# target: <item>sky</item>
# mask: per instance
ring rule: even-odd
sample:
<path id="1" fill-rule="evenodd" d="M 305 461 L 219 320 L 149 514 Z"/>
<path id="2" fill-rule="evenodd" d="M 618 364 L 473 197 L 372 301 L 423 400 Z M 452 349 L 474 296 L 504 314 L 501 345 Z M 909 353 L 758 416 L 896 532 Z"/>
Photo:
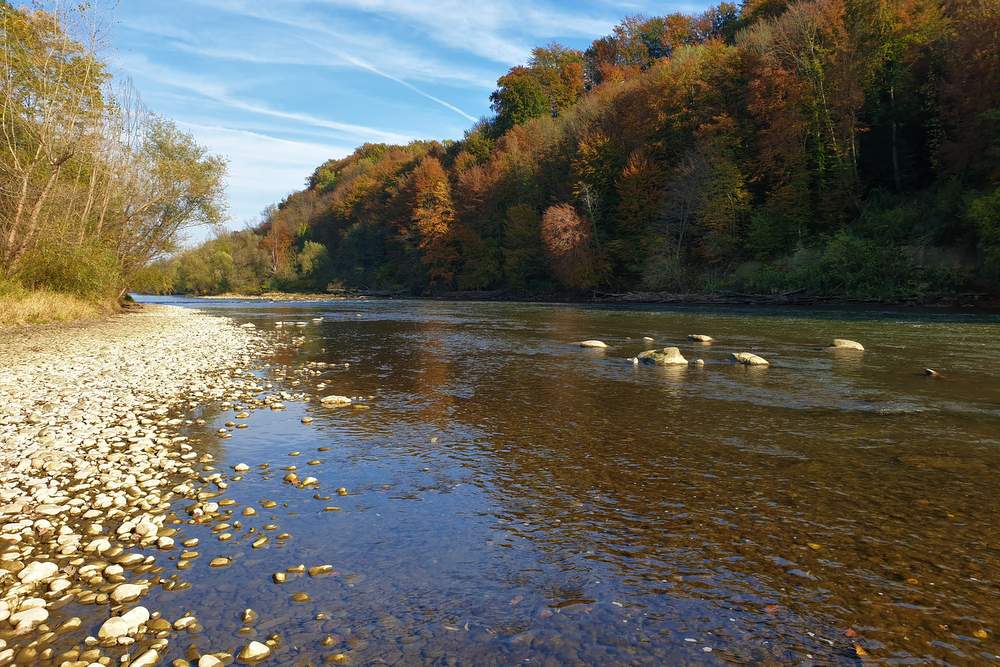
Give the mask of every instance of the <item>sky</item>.
<path id="1" fill-rule="evenodd" d="M 708 2 L 612 2 L 608 0 L 550 0 L 546 2 L 455 0 L 123 0 L 116 9 L 110 31 L 109 60 L 116 75 L 131 78 L 148 108 L 174 121 L 208 149 L 227 158 L 228 229 L 256 223 L 262 210 L 303 186 L 307 177 L 325 160 L 346 156 L 364 142 L 405 143 L 414 139 L 456 139 L 480 117 L 489 114 L 489 96 L 497 78 L 513 65 L 525 63 L 533 46 L 556 42 L 583 49 L 595 38 L 605 34 L 624 16 L 641 13 L 650 15 L 703 10 Z M 213 232 L 203 229 L 191 233 L 189 242 L 201 241 Z"/>

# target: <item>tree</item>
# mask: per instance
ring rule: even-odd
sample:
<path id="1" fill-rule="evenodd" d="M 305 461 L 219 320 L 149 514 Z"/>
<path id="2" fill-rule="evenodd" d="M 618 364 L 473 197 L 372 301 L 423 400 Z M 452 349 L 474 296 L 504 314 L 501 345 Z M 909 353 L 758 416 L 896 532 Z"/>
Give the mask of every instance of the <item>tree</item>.
<path id="1" fill-rule="evenodd" d="M 541 236 L 551 263 L 553 273 L 563 286 L 576 289 L 592 287 L 596 279 L 596 271 L 592 243 L 591 225 L 580 216 L 571 204 L 558 204 L 547 208 L 542 221 Z"/>
<path id="2" fill-rule="evenodd" d="M 294 236 L 288 224 L 276 207 L 270 207 L 262 213 L 263 223 L 260 227 L 264 233 L 260 241 L 260 248 L 266 253 L 269 263 L 269 271 L 271 276 L 277 276 L 287 272 L 291 262 L 291 250 L 294 240 Z"/>
<path id="3" fill-rule="evenodd" d="M 942 113 L 945 124 L 945 138 L 940 152 L 945 165 L 949 171 L 985 184 L 996 184 L 1000 178 L 1000 7 L 994 0 L 964 0 L 954 3 L 956 9 L 954 17 L 955 27 L 953 46 L 949 50 L 942 84 Z"/>
<path id="4" fill-rule="evenodd" d="M 4 205 L 0 211 L 0 271 L 9 276 L 17 270 L 20 259 L 33 247 L 47 212 L 46 207 L 55 195 L 60 181 L 75 156 L 93 147 L 95 130 L 99 128 L 103 104 L 101 86 L 108 76 L 103 65 L 94 56 L 94 45 L 84 45 L 69 36 L 64 25 L 74 16 L 68 12 L 57 14 L 40 11 L 22 11 L 0 1 L 0 30 L 2 105 L 3 158 L 0 162 Z"/>
<path id="5" fill-rule="evenodd" d="M 550 114 L 554 116 L 576 102 L 584 92 L 583 56 L 581 52 L 567 48 L 555 42 L 545 47 L 537 47 L 532 50 L 532 55 L 529 61 L 529 69 L 538 81 L 548 102 Z"/>
<path id="6" fill-rule="evenodd" d="M 413 174 L 414 188 L 414 198 L 412 216 L 419 238 L 419 246 L 423 254 L 423 262 L 427 266 L 430 283 L 432 287 L 449 288 L 453 285 L 456 265 L 459 255 L 455 245 L 454 227 L 455 215 L 447 176 L 439 160 L 431 155 L 421 160 Z"/>
<path id="7" fill-rule="evenodd" d="M 153 117 L 149 126 L 136 167 L 140 173 L 140 193 L 126 207 L 117 221 L 117 252 L 127 279 L 150 261 L 173 249 L 181 233 L 189 227 L 202 224 L 213 225 L 221 223 L 225 208 L 223 177 L 227 165 L 222 158 L 211 155 L 188 134 L 182 132 L 171 122 Z"/>
<path id="8" fill-rule="evenodd" d="M 491 107 L 496 114 L 495 128 L 498 133 L 502 133 L 514 126 L 552 112 L 541 82 L 529 68 L 518 65 L 497 80 L 498 88 L 490 95 Z"/>
<path id="9" fill-rule="evenodd" d="M 752 26 L 741 41 L 743 48 L 755 58 L 750 111 L 761 121 L 762 167 L 772 179 L 793 178 L 805 169 L 809 175 L 808 200 L 797 204 L 809 207 L 817 227 L 829 228 L 857 206 L 857 155 L 858 113 L 864 99 L 859 76 L 860 65 L 851 47 L 845 19 L 843 0 L 814 0 L 795 4 L 776 19 L 759 21 Z"/>
<path id="10" fill-rule="evenodd" d="M 663 185 L 663 173 L 644 151 L 638 150 L 632 153 L 616 181 L 618 204 L 615 218 L 618 240 L 616 255 L 622 270 L 634 273 L 638 272 L 647 253 L 648 233 L 659 212 Z"/>
<path id="11" fill-rule="evenodd" d="M 44 285 L 47 276 L 63 285 L 86 285 L 88 295 L 96 294 L 95 276 L 103 276 L 103 292 L 121 297 L 132 279 L 147 263 L 173 250 L 184 230 L 191 226 L 222 221 L 224 160 L 212 155 L 168 121 L 148 112 L 129 85 L 113 88 L 105 64 L 97 58 L 100 28 L 87 3 L 75 6 L 57 3 L 52 11 L 14 9 L 8 2 L 0 2 L 0 85 L 3 89 L 0 117 L 0 276 Z M 68 280 L 69 259 L 79 267 L 79 281 Z"/>
<path id="12" fill-rule="evenodd" d="M 517 291 L 525 291 L 545 276 L 545 259 L 541 236 L 541 219 L 536 209 L 524 204 L 517 204 L 507 209 L 507 223 L 505 228 L 503 253 L 505 274 L 508 284 Z"/>

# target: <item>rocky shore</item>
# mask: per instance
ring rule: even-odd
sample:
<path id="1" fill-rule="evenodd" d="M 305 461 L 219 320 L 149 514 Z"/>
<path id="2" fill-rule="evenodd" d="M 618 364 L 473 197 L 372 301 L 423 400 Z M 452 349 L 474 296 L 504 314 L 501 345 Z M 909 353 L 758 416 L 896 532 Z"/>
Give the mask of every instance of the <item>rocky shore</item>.
<path id="1" fill-rule="evenodd" d="M 138 312 L 80 326 L 43 329 L 0 335 L 0 665 L 45 663 L 76 666 L 125 664 L 136 666 L 157 664 L 173 634 L 198 625 L 195 616 L 169 620 L 139 604 L 150 587 L 184 585 L 174 577 L 163 576 L 155 554 L 174 550 L 178 519 L 170 515 L 171 501 L 190 497 L 195 515 L 212 515 L 210 501 L 226 483 L 210 479 L 211 457 L 195 450 L 181 433 L 191 409 L 204 402 L 231 405 L 254 400 L 265 387 L 249 370 L 270 344 L 265 335 L 246 325 L 180 308 L 153 305 Z M 82 605 L 103 605 L 108 609 L 97 623 L 70 614 Z M 222 664 L 219 657 L 203 655 L 197 664 Z"/>

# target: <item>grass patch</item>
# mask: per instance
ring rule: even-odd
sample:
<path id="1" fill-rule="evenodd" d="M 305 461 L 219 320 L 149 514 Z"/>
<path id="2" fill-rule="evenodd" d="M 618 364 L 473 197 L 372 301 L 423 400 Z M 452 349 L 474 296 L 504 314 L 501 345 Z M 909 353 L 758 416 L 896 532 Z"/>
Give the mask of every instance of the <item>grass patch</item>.
<path id="1" fill-rule="evenodd" d="M 45 289 L 29 290 L 15 284 L 0 284 L 0 328 L 74 321 L 94 318 L 114 312 L 116 308 L 113 302 L 103 302 Z"/>

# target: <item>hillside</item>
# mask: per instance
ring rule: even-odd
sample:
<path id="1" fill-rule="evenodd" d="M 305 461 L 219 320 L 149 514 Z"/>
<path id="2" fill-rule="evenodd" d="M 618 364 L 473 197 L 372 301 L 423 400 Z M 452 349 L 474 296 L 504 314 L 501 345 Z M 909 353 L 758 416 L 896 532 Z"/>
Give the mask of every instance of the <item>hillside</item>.
<path id="1" fill-rule="evenodd" d="M 351 287 L 429 294 L 461 290 L 500 290 L 516 296 L 638 290 L 706 293 L 729 290 L 769 293 L 801 290 L 805 293 L 895 299 L 963 291 L 997 292 L 1000 275 L 1000 5 L 990 0 L 749 0 L 740 7 L 724 3 L 699 16 L 629 17 L 583 52 L 553 44 L 535 49 L 529 62 L 504 74 L 491 98 L 494 115 L 475 124 L 461 141 L 363 145 L 348 157 L 318 166 L 305 187 L 266 212 L 255 229 L 220 236 L 147 272 L 140 285 L 150 290 L 206 293 Z"/>

